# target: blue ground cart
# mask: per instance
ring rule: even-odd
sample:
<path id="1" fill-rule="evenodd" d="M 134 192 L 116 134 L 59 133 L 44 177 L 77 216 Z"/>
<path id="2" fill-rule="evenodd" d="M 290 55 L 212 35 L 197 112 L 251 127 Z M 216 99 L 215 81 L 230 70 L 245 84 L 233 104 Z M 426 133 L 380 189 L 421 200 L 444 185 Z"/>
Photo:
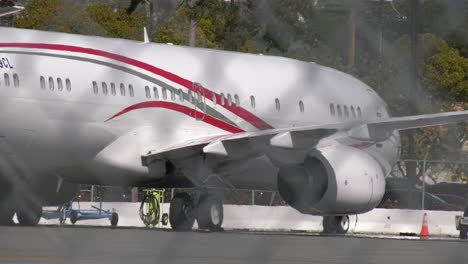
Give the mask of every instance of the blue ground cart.
<path id="1" fill-rule="evenodd" d="M 107 218 L 110 222 L 111 226 L 117 226 L 118 221 L 119 217 L 117 213 L 114 209 L 108 210 L 102 209 L 102 202 L 99 203 L 99 207 L 91 206 L 94 209 L 81 209 L 79 201 L 75 197 L 73 200 L 65 204 L 58 206 L 57 210 L 49 211 L 45 211 L 42 216 L 47 219 L 59 218 L 60 225 L 61 224 L 65 223 L 66 218 L 69 218 L 72 224 L 75 224 L 77 221 L 82 220 L 103 219 Z M 78 208 L 73 208 L 72 204 L 76 201 Z"/>

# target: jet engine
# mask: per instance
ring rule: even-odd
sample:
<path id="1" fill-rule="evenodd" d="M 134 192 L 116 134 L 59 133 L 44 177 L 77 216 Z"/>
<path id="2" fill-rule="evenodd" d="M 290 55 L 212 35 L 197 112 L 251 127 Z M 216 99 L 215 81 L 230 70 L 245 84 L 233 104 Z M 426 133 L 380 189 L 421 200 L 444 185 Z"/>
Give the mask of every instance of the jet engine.
<path id="1" fill-rule="evenodd" d="M 312 150 L 306 157 L 302 164 L 290 165 L 280 168 L 278 175 L 278 187 L 280 195 L 292 207 L 304 214 L 323 215 L 345 215 L 363 213 L 371 210 L 377 206 L 382 199 L 385 191 L 385 184 L 384 173 L 378 162 L 366 152 L 349 146 L 339 145 L 325 147 Z"/>

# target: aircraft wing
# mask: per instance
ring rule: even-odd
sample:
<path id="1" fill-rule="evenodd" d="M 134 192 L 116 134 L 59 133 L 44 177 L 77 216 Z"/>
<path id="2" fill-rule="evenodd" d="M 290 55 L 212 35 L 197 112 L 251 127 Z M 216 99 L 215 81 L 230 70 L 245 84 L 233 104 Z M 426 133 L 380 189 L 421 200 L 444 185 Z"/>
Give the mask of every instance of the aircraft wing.
<path id="1" fill-rule="evenodd" d="M 231 159 L 237 159 L 261 153 L 268 147 L 274 147 L 300 150 L 313 148 L 317 144 L 319 140 L 328 136 L 338 131 L 348 131 L 350 137 L 364 140 L 377 142 L 382 141 L 390 137 L 394 131 L 449 124 L 465 122 L 468 121 L 468 111 L 461 111 L 457 112 L 452 112 L 400 117 L 391 118 L 379 120 L 357 125 L 350 123 L 345 123 L 325 125 L 317 125 L 291 128 L 273 129 L 251 132 L 246 132 L 221 136 L 193 140 L 182 143 L 160 151 L 151 151 L 142 156 L 142 163 L 146 166 L 156 159 L 182 159 L 197 154 L 204 154 Z"/>
<path id="2" fill-rule="evenodd" d="M 420 115 L 412 116 L 398 117 L 374 121 L 352 129 L 351 134 L 358 138 L 363 137 L 375 141 L 382 141 L 388 138 L 395 131 L 441 125 L 461 123 L 468 121 L 468 111 L 459 111 L 455 112 L 451 112 Z"/>
<path id="3" fill-rule="evenodd" d="M 293 128 L 277 129 L 272 129 L 254 132 L 246 132 L 221 136 L 205 138 L 187 141 L 160 151 L 150 151 L 145 155 L 142 156 L 142 163 L 146 166 L 155 160 L 162 159 L 166 159 L 170 160 L 177 159 L 182 159 L 197 154 L 205 154 L 215 156 L 222 158 L 236 159 L 258 154 L 266 147 L 277 147 L 295 149 L 300 149 L 313 147 L 321 139 L 334 133 L 345 125 L 340 124 L 324 126 L 313 126 Z"/>

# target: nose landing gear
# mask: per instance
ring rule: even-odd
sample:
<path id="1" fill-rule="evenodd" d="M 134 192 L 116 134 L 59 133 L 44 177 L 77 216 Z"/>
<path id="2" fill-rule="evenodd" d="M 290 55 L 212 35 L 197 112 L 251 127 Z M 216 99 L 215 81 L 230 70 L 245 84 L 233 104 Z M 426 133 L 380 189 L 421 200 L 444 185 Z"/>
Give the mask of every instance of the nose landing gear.
<path id="1" fill-rule="evenodd" d="M 323 219 L 323 233 L 328 234 L 346 234 L 349 230 L 350 224 L 350 220 L 349 216 L 324 216 Z"/>

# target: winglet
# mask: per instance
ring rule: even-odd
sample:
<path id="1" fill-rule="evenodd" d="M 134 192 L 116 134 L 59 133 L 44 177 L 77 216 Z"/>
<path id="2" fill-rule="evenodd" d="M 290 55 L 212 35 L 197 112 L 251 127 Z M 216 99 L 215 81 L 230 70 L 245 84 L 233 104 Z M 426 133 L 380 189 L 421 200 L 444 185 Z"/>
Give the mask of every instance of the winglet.
<path id="1" fill-rule="evenodd" d="M 150 43 L 150 42 L 148 34 L 147 29 L 148 28 L 144 27 L 144 43 Z"/>

